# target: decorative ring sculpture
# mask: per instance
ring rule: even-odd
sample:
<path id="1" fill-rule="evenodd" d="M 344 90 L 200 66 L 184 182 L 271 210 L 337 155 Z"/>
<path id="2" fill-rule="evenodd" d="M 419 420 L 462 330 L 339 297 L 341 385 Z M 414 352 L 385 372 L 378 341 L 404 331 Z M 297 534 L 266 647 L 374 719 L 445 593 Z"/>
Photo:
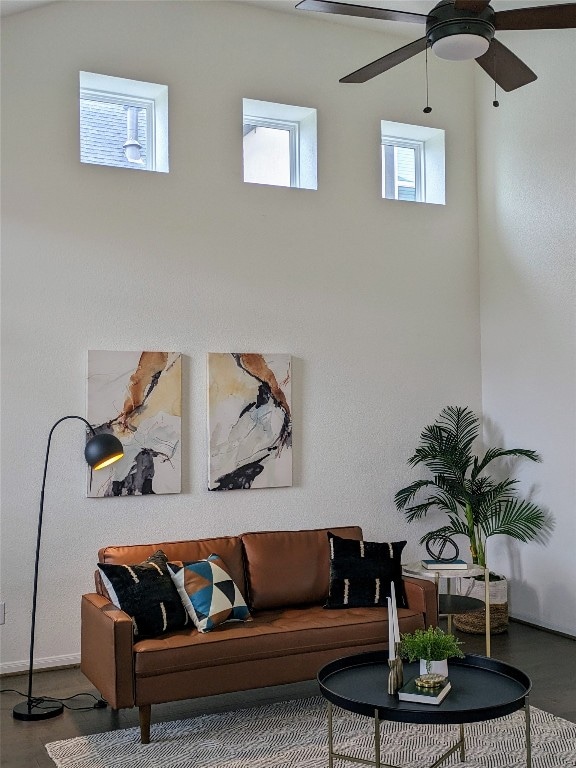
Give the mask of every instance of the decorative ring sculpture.
<path id="1" fill-rule="evenodd" d="M 441 562 L 451 562 L 457 559 L 459 555 L 459 548 L 453 539 L 447 535 L 437 534 L 426 541 L 426 550 L 429 556 L 434 560 Z M 448 554 L 444 554 L 447 548 Z"/>

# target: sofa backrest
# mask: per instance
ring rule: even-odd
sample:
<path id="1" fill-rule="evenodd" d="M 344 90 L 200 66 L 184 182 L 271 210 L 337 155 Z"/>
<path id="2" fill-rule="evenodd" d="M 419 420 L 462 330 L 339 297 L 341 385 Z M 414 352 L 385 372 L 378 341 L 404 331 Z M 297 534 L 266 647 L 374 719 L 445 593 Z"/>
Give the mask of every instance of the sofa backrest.
<path id="1" fill-rule="evenodd" d="M 131 565 L 139 563 L 145 560 L 159 549 L 165 553 L 169 561 L 178 561 L 189 562 L 204 559 L 211 554 L 218 554 L 227 565 L 233 579 L 246 599 L 246 583 L 244 571 L 242 545 L 240 537 L 233 536 L 139 545 L 111 546 L 99 550 L 98 559 L 101 563 L 124 564 Z M 96 575 L 96 587 L 98 592 L 103 593 L 102 586 L 99 580 L 99 571 Z"/>
<path id="2" fill-rule="evenodd" d="M 255 532 L 241 535 L 245 556 L 248 591 L 248 604 L 255 610 L 302 604 L 317 603 L 324 601 L 328 594 L 330 570 L 328 530 L 343 538 L 362 539 L 362 529 L 357 526 L 350 526 L 308 530 Z"/>

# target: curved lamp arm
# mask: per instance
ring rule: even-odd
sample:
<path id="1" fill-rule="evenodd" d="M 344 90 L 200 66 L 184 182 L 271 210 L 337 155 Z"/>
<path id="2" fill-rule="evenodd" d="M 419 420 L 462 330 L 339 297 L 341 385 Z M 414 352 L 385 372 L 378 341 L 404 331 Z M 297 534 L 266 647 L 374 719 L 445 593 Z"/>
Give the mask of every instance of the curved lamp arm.
<path id="1" fill-rule="evenodd" d="M 70 415 L 61 418 L 52 427 L 49 433 L 46 451 L 41 492 L 36 545 L 33 587 L 32 614 L 30 638 L 27 702 L 14 706 L 13 713 L 14 718 L 24 720 L 35 720 L 44 719 L 61 714 L 63 707 L 61 703 L 50 700 L 32 699 L 32 685 L 38 584 L 39 561 L 43 516 L 45 489 L 51 440 L 55 428 L 62 422 L 69 419 L 77 419 L 85 423 L 92 436 L 85 446 L 85 457 L 88 464 L 94 469 L 99 469 L 123 457 L 123 451 L 122 442 L 112 434 L 106 433 L 97 434 L 87 420 L 79 416 Z"/>

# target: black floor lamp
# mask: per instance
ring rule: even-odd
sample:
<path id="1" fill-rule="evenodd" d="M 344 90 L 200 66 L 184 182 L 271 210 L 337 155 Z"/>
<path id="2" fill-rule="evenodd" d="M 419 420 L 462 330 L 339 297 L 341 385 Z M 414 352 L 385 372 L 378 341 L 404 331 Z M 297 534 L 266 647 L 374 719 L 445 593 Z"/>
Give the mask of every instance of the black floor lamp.
<path id="1" fill-rule="evenodd" d="M 101 433 L 97 434 L 87 420 L 82 417 L 73 415 L 61 418 L 52 427 L 49 434 L 46 452 L 40 502 L 35 559 L 31 629 L 30 638 L 27 701 L 13 707 L 13 715 L 15 719 L 31 721 L 47 719 L 61 714 L 63 710 L 63 704 L 56 700 L 32 697 L 32 689 L 34 650 L 36 615 L 39 561 L 42 527 L 45 488 L 51 439 L 55 428 L 63 421 L 69 419 L 79 419 L 85 423 L 92 436 L 86 443 L 84 453 L 86 461 L 92 469 L 98 470 L 122 458 L 123 454 L 123 446 L 119 439 L 110 433 Z"/>

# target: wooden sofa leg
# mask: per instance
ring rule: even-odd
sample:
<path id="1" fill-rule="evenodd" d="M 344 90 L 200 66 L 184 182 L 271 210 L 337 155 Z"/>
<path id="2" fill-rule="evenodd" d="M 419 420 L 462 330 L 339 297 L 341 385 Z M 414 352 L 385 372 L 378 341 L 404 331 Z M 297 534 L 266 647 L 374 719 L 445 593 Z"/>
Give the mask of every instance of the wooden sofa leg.
<path id="1" fill-rule="evenodd" d="M 141 744 L 150 744 L 151 709 L 151 705 L 139 706 L 139 718 L 140 726 Z"/>

